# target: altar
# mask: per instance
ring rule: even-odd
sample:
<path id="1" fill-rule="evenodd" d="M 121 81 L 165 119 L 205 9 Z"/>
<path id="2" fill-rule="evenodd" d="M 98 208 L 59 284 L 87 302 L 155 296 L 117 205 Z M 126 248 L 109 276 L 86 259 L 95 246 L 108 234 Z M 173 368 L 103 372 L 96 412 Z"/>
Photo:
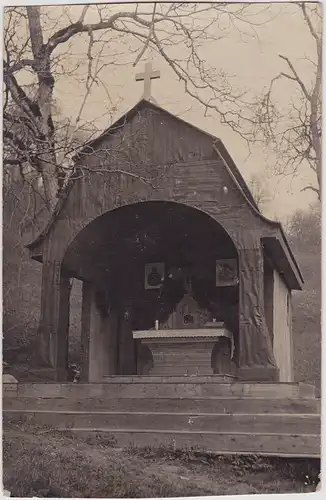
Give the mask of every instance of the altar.
<path id="1" fill-rule="evenodd" d="M 148 347 L 152 354 L 153 360 L 153 366 L 150 371 L 150 375 L 164 376 L 213 375 L 214 371 L 212 364 L 212 354 L 215 346 L 219 347 L 218 341 L 223 338 L 228 340 L 230 347 L 230 356 L 227 357 L 229 361 L 233 358 L 234 350 L 233 336 L 231 332 L 226 329 L 224 325 L 208 325 L 206 327 L 197 329 L 170 329 L 135 331 L 133 333 L 133 338 L 140 341 L 140 343 Z M 227 372 L 229 369 L 220 367 L 220 371 Z M 231 375 L 231 373 L 223 373 L 223 375 Z"/>
<path id="2" fill-rule="evenodd" d="M 218 309 L 216 297 L 210 303 L 206 296 L 200 293 L 200 288 L 195 286 L 196 266 L 191 265 L 171 267 L 166 274 L 164 263 L 154 263 L 145 268 L 145 287 L 158 288 L 156 318 L 149 329 L 133 329 L 133 339 L 140 347 L 140 351 L 145 349 L 150 360 L 146 367 L 146 372 L 137 373 L 158 376 L 181 376 L 234 375 L 232 368 L 235 348 L 233 333 L 222 319 L 221 307 Z"/>

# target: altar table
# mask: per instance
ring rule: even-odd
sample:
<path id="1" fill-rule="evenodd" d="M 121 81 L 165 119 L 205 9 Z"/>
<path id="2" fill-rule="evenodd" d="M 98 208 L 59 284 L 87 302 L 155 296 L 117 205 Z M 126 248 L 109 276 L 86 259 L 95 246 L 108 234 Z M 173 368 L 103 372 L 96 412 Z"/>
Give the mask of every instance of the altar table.
<path id="1" fill-rule="evenodd" d="M 133 331 L 133 338 L 139 340 L 150 349 L 153 357 L 153 366 L 149 375 L 169 375 L 173 376 L 177 375 L 181 376 L 186 375 L 212 375 L 211 359 L 213 347 L 221 336 L 231 339 L 231 359 L 233 356 L 233 334 L 224 327 L 210 328 L 192 329 L 165 329 L 137 331 Z"/>

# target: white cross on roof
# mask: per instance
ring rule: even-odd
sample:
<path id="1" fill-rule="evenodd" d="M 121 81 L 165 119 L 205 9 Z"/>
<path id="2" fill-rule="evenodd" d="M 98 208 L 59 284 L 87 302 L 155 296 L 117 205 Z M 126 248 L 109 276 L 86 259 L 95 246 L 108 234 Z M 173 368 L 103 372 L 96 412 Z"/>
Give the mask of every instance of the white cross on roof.
<path id="1" fill-rule="evenodd" d="M 145 72 L 136 74 L 136 78 L 135 76 L 136 81 L 144 81 L 144 86 L 143 99 L 149 100 L 153 100 L 153 98 L 151 98 L 151 80 L 154 79 L 160 78 L 160 71 L 153 71 L 152 68 L 152 63 L 148 61 L 145 65 Z"/>

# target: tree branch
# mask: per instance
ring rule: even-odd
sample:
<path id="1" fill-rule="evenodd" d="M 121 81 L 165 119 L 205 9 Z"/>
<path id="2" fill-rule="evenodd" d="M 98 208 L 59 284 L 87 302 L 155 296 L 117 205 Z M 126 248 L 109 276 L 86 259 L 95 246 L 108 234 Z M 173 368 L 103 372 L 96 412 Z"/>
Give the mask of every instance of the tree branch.
<path id="1" fill-rule="evenodd" d="M 20 85 L 18 83 L 14 75 L 13 74 L 9 74 L 5 71 L 4 74 L 4 80 L 9 89 L 11 95 L 17 106 L 23 110 L 25 114 L 29 117 L 31 121 L 37 130 L 39 130 L 39 124 L 36 119 L 41 117 L 41 113 L 38 104 L 27 96 L 27 95 Z M 5 70 L 8 68 L 5 61 L 4 64 Z"/>
<path id="2" fill-rule="evenodd" d="M 300 3 L 299 6 L 301 8 L 305 21 L 309 28 L 311 34 L 315 40 L 318 48 L 321 42 L 321 38 L 320 37 L 317 33 L 313 26 L 310 18 L 307 11 L 305 3 Z"/>
<path id="3" fill-rule="evenodd" d="M 7 73 L 10 74 L 14 73 L 21 70 L 26 67 L 30 67 L 34 69 L 36 68 L 36 65 L 35 60 L 31 59 L 22 59 L 17 62 L 7 67 Z"/>
<path id="4" fill-rule="evenodd" d="M 304 191 L 310 190 L 316 193 L 317 193 L 317 194 L 320 200 L 320 190 L 317 188 L 313 186 L 309 185 L 310 186 L 307 186 L 302 189 L 301 188 L 301 192 L 306 192 Z"/>
<path id="5" fill-rule="evenodd" d="M 279 54 L 279 57 L 285 61 L 286 61 L 291 70 L 294 75 L 295 78 L 291 78 L 294 80 L 299 84 L 306 98 L 310 101 L 310 95 L 306 88 L 306 87 L 296 71 L 293 65 L 289 59 L 288 57 L 284 56 Z M 288 76 L 286 77 L 290 78 L 292 77 Z"/>
<path id="6" fill-rule="evenodd" d="M 58 32 L 51 36 L 46 46 L 46 50 L 50 55 L 58 45 L 66 42 L 73 36 L 79 33 L 109 29 L 114 27 L 114 22 L 119 19 L 127 18 L 132 19 L 136 21 L 141 25 L 148 28 L 150 27 L 152 23 L 143 19 L 133 12 L 120 12 L 111 16 L 108 20 L 97 23 L 91 24 L 83 24 L 83 17 L 76 23 L 70 25 L 58 31 Z M 161 19 L 157 19 L 159 20 L 154 20 L 155 23 L 163 20 Z"/>
<path id="7" fill-rule="evenodd" d="M 143 48 L 139 53 L 134 63 L 133 64 L 134 68 L 136 66 L 146 51 L 148 47 L 153 34 L 154 28 L 155 15 L 156 11 L 156 6 L 157 4 L 155 2 L 153 10 L 152 20 L 150 28 L 148 32 L 148 36 L 143 46 Z"/>

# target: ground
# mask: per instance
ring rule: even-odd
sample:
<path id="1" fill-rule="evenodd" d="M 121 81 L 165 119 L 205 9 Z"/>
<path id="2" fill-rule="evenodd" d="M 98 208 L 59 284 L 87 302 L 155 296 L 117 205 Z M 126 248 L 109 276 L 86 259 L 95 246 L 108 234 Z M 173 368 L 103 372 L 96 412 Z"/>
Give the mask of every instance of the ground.
<path id="1" fill-rule="evenodd" d="M 248 494 L 309 492 L 314 491 L 314 483 L 320 470 L 319 460 L 264 459 L 257 457 L 216 457 L 208 456 L 195 450 L 152 449 L 128 448 L 120 449 L 115 446 L 113 436 L 98 436 L 80 437 L 72 435 L 62 434 L 50 428 L 30 426 L 29 424 L 14 425 L 6 423 L 3 430 L 3 486 L 11 492 L 11 496 L 89 497 L 133 498 Z"/>

